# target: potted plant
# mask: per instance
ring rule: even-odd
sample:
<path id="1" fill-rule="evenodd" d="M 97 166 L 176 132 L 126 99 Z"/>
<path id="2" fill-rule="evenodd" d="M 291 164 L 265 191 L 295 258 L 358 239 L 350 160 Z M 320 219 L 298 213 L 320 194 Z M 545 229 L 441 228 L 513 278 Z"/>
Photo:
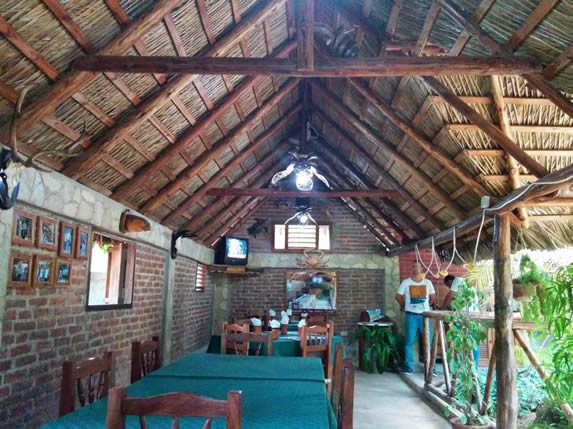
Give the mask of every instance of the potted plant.
<path id="1" fill-rule="evenodd" d="M 460 286 L 452 303 L 452 314 L 448 316 L 449 328 L 447 335 L 447 339 L 450 344 L 448 351 L 448 361 L 451 372 L 456 378 L 456 396 L 457 408 L 461 413 L 460 417 L 453 418 L 450 422 L 454 429 L 481 427 L 491 427 L 492 423 L 486 415 L 481 415 L 478 410 L 479 406 L 474 399 L 475 393 L 479 387 L 477 367 L 473 357 L 473 352 L 485 338 L 487 329 L 484 325 L 471 319 L 470 313 L 479 303 L 480 299 L 484 298 L 465 280 Z M 451 410 L 447 408 L 445 414 L 450 415 Z"/>
<path id="2" fill-rule="evenodd" d="M 357 339 L 363 339 L 366 347 L 360 363 L 359 364 L 361 369 L 367 372 L 371 373 L 375 370 L 379 373 L 383 373 L 388 367 L 399 368 L 402 359 L 400 352 L 401 348 L 398 339 L 391 329 L 381 327 L 359 326 L 351 339 L 350 344 L 354 343 Z"/>

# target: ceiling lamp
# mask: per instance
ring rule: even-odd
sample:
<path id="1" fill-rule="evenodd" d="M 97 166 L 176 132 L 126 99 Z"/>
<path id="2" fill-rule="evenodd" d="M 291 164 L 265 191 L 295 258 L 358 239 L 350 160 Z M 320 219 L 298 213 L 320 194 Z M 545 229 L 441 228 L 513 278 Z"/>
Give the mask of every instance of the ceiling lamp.
<path id="1" fill-rule="evenodd" d="M 298 225 L 307 225 L 311 222 L 318 224 L 310 214 L 310 210 L 311 210 L 309 198 L 304 198 L 296 198 L 295 207 L 296 211 L 294 215 L 289 218 L 285 221 L 285 225 L 294 220 Z"/>

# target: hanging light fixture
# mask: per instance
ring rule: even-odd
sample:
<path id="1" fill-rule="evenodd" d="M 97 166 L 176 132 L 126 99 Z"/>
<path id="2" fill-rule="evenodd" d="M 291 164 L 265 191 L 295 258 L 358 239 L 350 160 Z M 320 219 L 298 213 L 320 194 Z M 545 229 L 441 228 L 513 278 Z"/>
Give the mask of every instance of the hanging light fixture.
<path id="1" fill-rule="evenodd" d="M 298 225 L 307 225 L 311 222 L 318 224 L 310 214 L 311 207 L 309 198 L 304 198 L 297 198 L 295 204 L 295 214 L 289 218 L 284 222 L 285 225 L 294 220 Z"/>

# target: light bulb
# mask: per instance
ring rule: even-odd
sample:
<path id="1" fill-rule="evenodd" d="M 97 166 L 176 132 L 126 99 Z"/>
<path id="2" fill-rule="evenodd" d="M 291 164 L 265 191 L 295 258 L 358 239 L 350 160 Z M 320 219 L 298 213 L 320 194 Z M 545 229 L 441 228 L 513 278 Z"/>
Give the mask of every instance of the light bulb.
<path id="1" fill-rule="evenodd" d="M 305 213 L 298 215 L 298 223 L 301 224 L 307 224 L 309 219 L 308 220 L 308 215 Z"/>
<path id="2" fill-rule="evenodd" d="M 309 191 L 313 189 L 312 173 L 305 169 L 297 172 L 296 175 L 296 179 L 295 183 L 298 190 L 303 191 Z"/>

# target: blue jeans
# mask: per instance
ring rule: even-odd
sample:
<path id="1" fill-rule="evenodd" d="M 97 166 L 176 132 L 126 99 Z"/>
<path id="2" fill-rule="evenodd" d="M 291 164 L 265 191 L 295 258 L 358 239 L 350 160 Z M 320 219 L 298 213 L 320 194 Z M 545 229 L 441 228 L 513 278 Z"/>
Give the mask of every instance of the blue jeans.
<path id="1" fill-rule="evenodd" d="M 414 367 L 414 356 L 413 347 L 416 340 L 417 334 L 419 331 L 421 338 L 423 335 L 424 323 L 422 314 L 415 314 L 407 312 L 405 316 L 405 369 L 408 371 L 413 371 Z M 432 325 L 430 322 L 429 342 L 432 343 Z"/>

